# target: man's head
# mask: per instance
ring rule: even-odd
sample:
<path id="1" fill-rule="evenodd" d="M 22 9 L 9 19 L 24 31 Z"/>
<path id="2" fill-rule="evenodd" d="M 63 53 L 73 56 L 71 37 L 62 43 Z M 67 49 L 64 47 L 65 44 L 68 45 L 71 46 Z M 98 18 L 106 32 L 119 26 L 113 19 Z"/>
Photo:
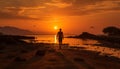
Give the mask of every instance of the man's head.
<path id="1" fill-rule="evenodd" d="M 62 31 L 61 27 L 60 30 L 61 31 Z"/>

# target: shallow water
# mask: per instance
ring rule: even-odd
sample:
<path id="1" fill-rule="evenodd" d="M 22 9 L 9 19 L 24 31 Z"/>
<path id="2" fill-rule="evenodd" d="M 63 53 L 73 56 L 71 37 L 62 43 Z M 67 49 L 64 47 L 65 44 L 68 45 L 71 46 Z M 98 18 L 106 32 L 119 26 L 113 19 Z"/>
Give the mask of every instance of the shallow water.
<path id="1" fill-rule="evenodd" d="M 114 56 L 120 58 L 120 50 L 119 49 L 115 49 L 101 46 L 97 45 L 98 46 L 93 46 L 93 44 L 101 44 L 94 40 L 84 40 L 80 39 L 68 38 L 64 38 L 63 43 L 68 44 L 70 45 L 68 46 L 76 46 L 81 47 L 85 47 L 85 49 L 94 51 L 101 52 L 101 55 L 105 55 Z M 56 43 L 57 45 L 57 42 L 56 35 L 35 35 L 36 37 L 37 42 L 44 43 Z M 65 37 L 67 36 L 69 35 L 65 35 Z"/>

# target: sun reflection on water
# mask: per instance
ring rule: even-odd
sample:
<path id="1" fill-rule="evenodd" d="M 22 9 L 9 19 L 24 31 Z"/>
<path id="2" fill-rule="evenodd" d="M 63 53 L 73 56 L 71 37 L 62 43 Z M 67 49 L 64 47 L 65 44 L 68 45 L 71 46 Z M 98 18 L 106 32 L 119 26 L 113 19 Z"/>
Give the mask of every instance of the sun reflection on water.
<path id="1" fill-rule="evenodd" d="M 54 43 L 57 43 L 57 35 L 54 35 Z"/>

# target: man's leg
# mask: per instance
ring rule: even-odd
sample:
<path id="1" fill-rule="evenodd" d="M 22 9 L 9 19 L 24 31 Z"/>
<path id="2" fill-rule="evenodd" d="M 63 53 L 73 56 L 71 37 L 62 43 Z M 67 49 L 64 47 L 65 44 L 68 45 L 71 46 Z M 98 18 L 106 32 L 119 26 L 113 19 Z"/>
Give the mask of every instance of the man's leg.
<path id="1" fill-rule="evenodd" d="M 62 41 L 59 41 L 59 49 L 61 49 L 62 43 Z"/>

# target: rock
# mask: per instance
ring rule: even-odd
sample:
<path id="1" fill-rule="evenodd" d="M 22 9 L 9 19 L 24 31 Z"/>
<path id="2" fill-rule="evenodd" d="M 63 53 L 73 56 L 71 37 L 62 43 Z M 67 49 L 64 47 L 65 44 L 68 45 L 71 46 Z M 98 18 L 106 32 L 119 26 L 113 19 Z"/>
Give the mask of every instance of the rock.
<path id="1" fill-rule="evenodd" d="M 84 62 L 84 59 L 78 58 L 74 58 L 74 61 L 79 62 Z"/>
<path id="2" fill-rule="evenodd" d="M 24 58 L 18 57 L 17 57 L 16 56 L 15 61 L 20 62 L 28 61 Z"/>
<path id="3" fill-rule="evenodd" d="M 38 50 L 35 55 L 36 56 L 44 56 L 46 52 L 45 50 Z"/>

